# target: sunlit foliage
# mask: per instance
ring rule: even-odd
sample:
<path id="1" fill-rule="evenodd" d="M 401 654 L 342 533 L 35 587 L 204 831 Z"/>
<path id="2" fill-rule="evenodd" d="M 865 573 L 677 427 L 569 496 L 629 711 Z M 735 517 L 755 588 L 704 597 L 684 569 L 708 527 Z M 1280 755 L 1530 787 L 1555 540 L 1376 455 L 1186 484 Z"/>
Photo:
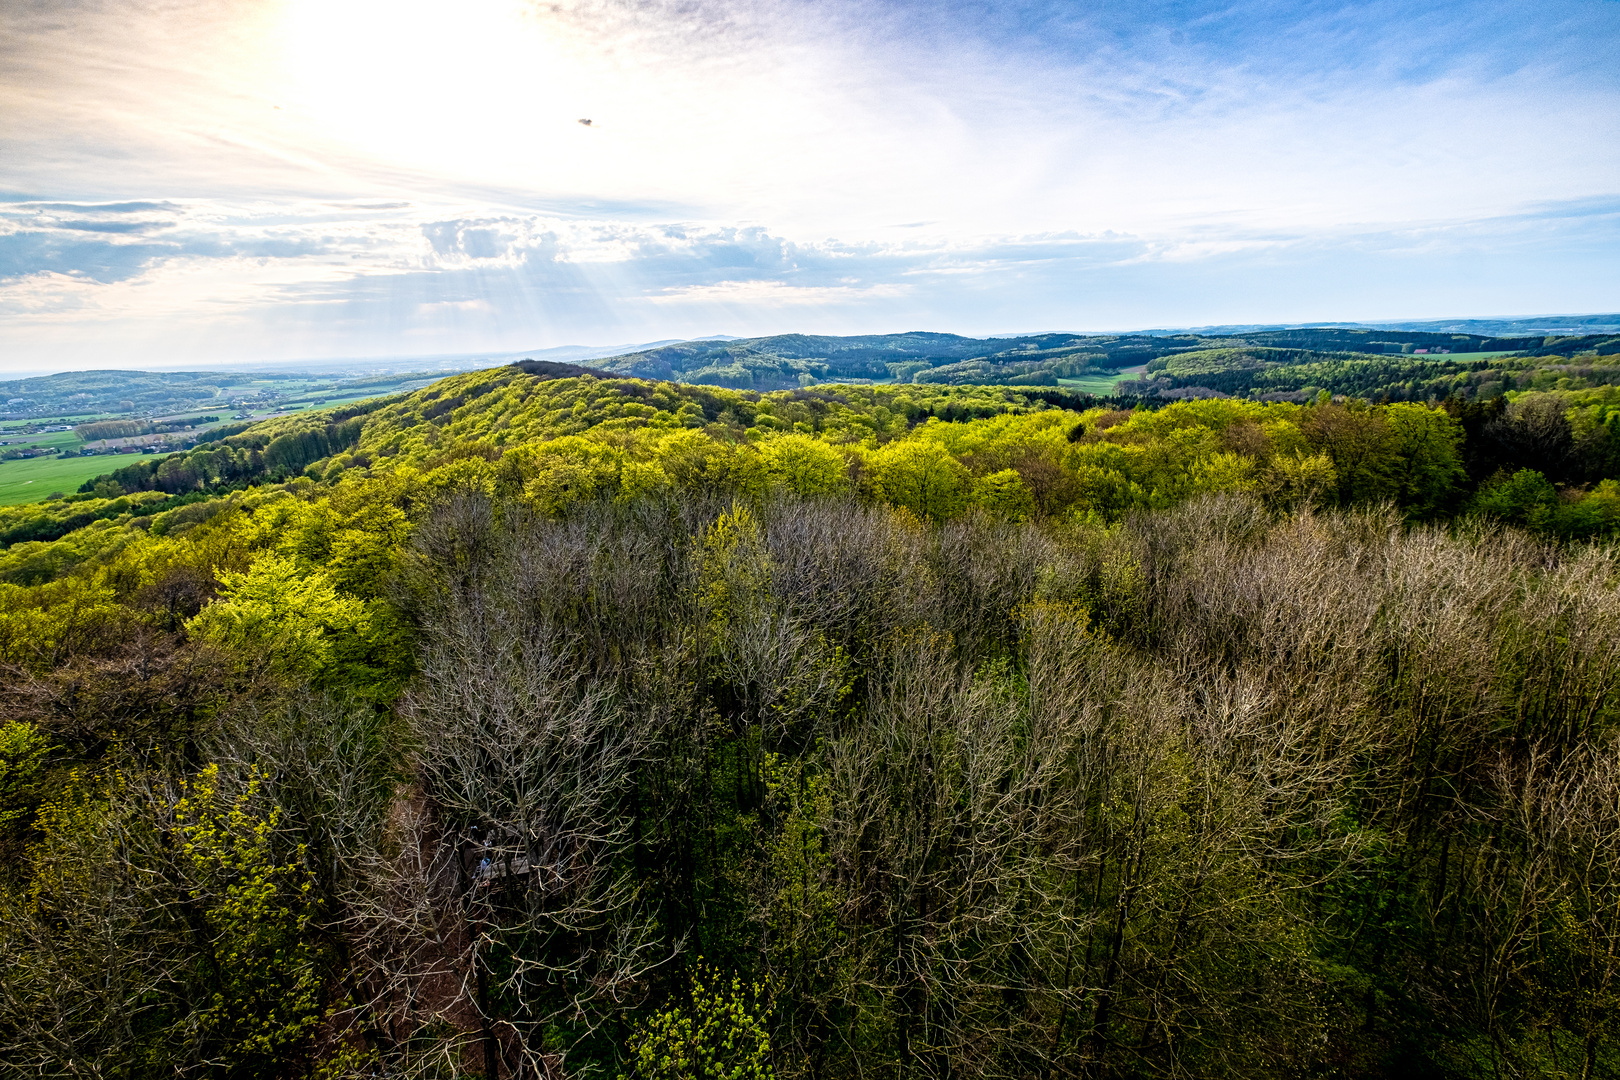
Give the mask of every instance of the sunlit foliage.
<path id="1" fill-rule="evenodd" d="M 0 850 L 0 1024 L 13 1068 L 32 1075 L 167 1076 L 1386 1076 L 1600 1076 L 1620 1066 L 1614 1023 L 1620 893 L 1620 611 L 1612 537 L 1620 524 L 1608 391 L 1536 392 L 1489 403 L 1192 400 L 1133 410 L 994 387 L 816 387 L 768 394 L 503 369 L 460 376 L 362 413 L 282 419 L 68 498 L 0 513 Z"/>

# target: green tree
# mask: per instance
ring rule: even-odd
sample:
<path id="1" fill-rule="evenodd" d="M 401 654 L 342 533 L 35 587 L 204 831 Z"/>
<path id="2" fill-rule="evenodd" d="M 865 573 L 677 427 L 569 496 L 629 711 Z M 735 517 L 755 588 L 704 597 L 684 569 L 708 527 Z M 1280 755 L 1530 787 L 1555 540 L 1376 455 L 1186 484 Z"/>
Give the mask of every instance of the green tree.
<path id="1" fill-rule="evenodd" d="M 85 1075 L 128 1078 L 197 1076 L 231 1080 L 306 1074 L 313 1033 L 325 1014 L 325 978 L 331 959 L 314 924 L 319 904 L 306 849 L 292 837 L 258 770 L 249 768 L 233 782 L 215 765 L 178 784 L 120 773 L 95 781 L 73 772 L 38 813 L 38 841 L 29 849 L 27 888 L 0 893 L 0 1008 L 7 1046 L 6 1063 L 39 1075 Z"/>
<path id="2" fill-rule="evenodd" d="M 1444 412 L 1421 404 L 1407 402 L 1388 405 L 1382 409 L 1382 417 L 1389 433 L 1394 457 L 1389 470 L 1396 500 L 1410 515 L 1420 518 L 1432 517 L 1448 507 L 1456 497 L 1458 484 L 1466 478 L 1461 452 L 1464 436 L 1460 423 Z"/>
<path id="3" fill-rule="evenodd" d="M 843 456 L 824 442 L 799 432 L 793 432 L 767 439 L 760 444 L 759 451 L 769 485 L 773 488 L 786 490 L 801 496 L 817 496 L 835 491 L 847 481 L 847 468 Z"/>
<path id="4" fill-rule="evenodd" d="M 1337 476 L 1331 459 L 1324 453 L 1308 455 L 1297 452 L 1290 454 L 1279 454 L 1272 457 L 1260 474 L 1258 490 L 1270 505 L 1291 511 L 1304 506 L 1315 505 L 1325 493 L 1337 490 Z"/>
<path id="5" fill-rule="evenodd" d="M 1035 499 L 1018 470 L 1009 468 L 1001 470 L 978 479 L 973 486 L 973 501 L 993 514 L 1009 521 L 1025 521 L 1031 516 L 1035 508 Z"/>
<path id="6" fill-rule="evenodd" d="M 1478 509 L 1513 524 L 1539 531 L 1548 528 L 1551 524 L 1558 506 L 1558 493 L 1553 484 L 1539 470 L 1521 469 L 1510 475 L 1501 474 L 1488 483 L 1477 495 L 1475 504 Z"/>
<path id="7" fill-rule="evenodd" d="M 44 797 L 45 763 L 51 749 L 49 739 L 32 725 L 20 720 L 9 720 L 0 725 L 0 857 L 7 860 L 19 853 L 19 845 Z"/>
<path id="8" fill-rule="evenodd" d="M 746 984 L 739 975 L 727 976 L 699 959 L 691 971 L 685 999 L 654 1012 L 631 1039 L 629 1069 L 619 1080 L 771 1080 L 774 1076 L 768 1027 L 771 1007 L 768 995 L 760 983 Z"/>
<path id="9" fill-rule="evenodd" d="M 910 510 L 921 518 L 936 521 L 947 519 L 963 507 L 970 482 L 968 471 L 945 447 L 931 440 L 909 438 L 890 443 L 874 453 L 870 460 L 874 487 L 879 496 L 894 505 Z"/>
<path id="10" fill-rule="evenodd" d="M 210 765 L 187 785 L 173 812 L 180 849 L 189 869 L 187 897 L 200 905 L 211 936 L 212 965 L 218 973 L 216 988 L 195 1023 L 223 1044 L 226 1057 L 242 1064 L 246 1075 L 262 1075 L 286 1054 L 303 1046 L 322 1016 L 320 954 L 310 929 L 315 912 L 315 879 L 306 866 L 303 843 L 279 853 L 275 845 L 282 812 L 278 806 L 261 813 L 256 808 L 264 778 L 255 770 L 235 798 L 221 794 L 218 767 Z"/>
<path id="11" fill-rule="evenodd" d="M 1398 484 L 1393 474 L 1398 455 L 1389 427 L 1382 416 L 1360 403 L 1345 405 L 1326 403 L 1311 408 L 1299 425 L 1312 449 L 1326 454 L 1332 462 L 1336 478 L 1335 501 L 1342 505 L 1393 498 L 1398 493 Z"/>
<path id="12" fill-rule="evenodd" d="M 219 598 L 186 624 L 191 635 L 229 650 L 246 666 L 265 669 L 282 680 L 324 687 L 344 687 L 368 696 L 390 696 L 409 658 L 398 650 L 404 628 L 370 604 L 336 589 L 324 573 L 315 569 L 302 575 L 293 560 L 275 553 L 262 554 L 245 573 L 221 572 Z"/>

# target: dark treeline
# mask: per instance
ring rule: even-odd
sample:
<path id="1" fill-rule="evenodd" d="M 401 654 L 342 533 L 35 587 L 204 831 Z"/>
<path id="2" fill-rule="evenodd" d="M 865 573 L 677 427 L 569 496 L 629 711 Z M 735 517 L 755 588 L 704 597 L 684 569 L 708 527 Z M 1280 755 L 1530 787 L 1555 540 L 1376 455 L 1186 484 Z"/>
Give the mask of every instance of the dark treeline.
<path id="1" fill-rule="evenodd" d="M 1116 383 L 1116 392 L 1175 397 L 1178 390 L 1279 400 L 1306 400 L 1321 391 L 1373 401 L 1436 402 L 1452 398 L 1478 402 L 1516 391 L 1597 390 L 1620 385 L 1620 370 L 1613 355 L 1526 352 L 1482 358 L 1445 354 L 1384 356 L 1245 346 L 1195 350 L 1154 359 L 1141 378 Z"/>
<path id="2" fill-rule="evenodd" d="M 85 483 L 80 497 L 85 501 L 96 500 L 91 507 L 81 507 L 68 500 L 55 512 L 43 510 L 0 525 L 0 546 L 58 539 L 97 521 L 129 517 L 131 506 L 121 496 L 143 492 L 160 492 L 170 497 L 166 502 L 144 504 L 142 511 L 149 516 L 186 503 L 264 483 L 275 483 L 299 472 L 305 464 L 334 452 L 322 429 L 280 437 L 265 448 L 217 443 L 167 457 L 134 463 Z"/>
<path id="3" fill-rule="evenodd" d="M 359 440 L 363 419 L 352 417 L 267 438 L 240 434 L 212 441 L 191 451 L 156 460 L 135 463 L 88 482 L 80 488 L 82 492 L 108 491 L 116 484 L 119 494 L 158 490 L 171 494 L 228 487 L 249 481 L 266 480 L 274 482 L 296 474 L 312 462 L 349 449 Z"/>
<path id="4" fill-rule="evenodd" d="M 84 482 L 78 495 L 65 500 L 59 507 L 16 516 L 0 525 L 0 546 L 59 539 L 96 521 L 128 518 L 132 507 L 120 497 L 156 491 L 170 497 L 167 502 L 144 504 L 143 513 L 149 516 L 204 497 L 224 494 L 260 484 L 275 483 L 300 474 L 308 464 L 351 449 L 360 438 L 363 420 L 353 417 L 274 436 L 232 434 L 209 442 L 191 450 L 131 464 Z M 91 506 L 74 505 L 93 501 Z"/>
<path id="5" fill-rule="evenodd" d="M 381 579 L 401 625 L 392 654 L 409 658 L 396 708 L 349 696 L 373 660 L 343 649 L 293 662 L 299 625 L 282 618 L 275 648 L 253 654 L 246 585 L 223 570 L 228 612 L 207 623 L 208 572 L 177 563 L 129 609 L 203 617 L 81 637 L 5 682 L 5 714 L 44 733 L 72 775 L 26 826 L 3 819 L 12 885 L 0 923 L 0 1067 L 18 1075 L 173 1076 L 1596 1077 L 1620 1070 L 1620 758 L 1620 599 L 1612 550 L 1556 547 L 1514 530 L 1406 525 L 1383 509 L 1275 516 L 1247 495 L 1207 496 L 1118 524 L 1011 523 L 972 513 L 932 526 L 907 511 L 846 499 L 587 501 L 554 518 L 474 490 L 447 490 Z M 0 778 L 27 774 L 22 748 Z"/>
<path id="6" fill-rule="evenodd" d="M 350 449 L 359 441 L 364 419 L 354 413 L 366 413 L 377 406 L 370 402 L 357 410 L 342 410 L 327 423 L 271 437 L 237 435 L 213 440 L 193 450 L 150 461 L 139 461 L 82 484 L 80 492 L 110 491 L 110 484 L 117 484 L 119 495 L 141 491 L 183 492 L 202 491 L 260 479 L 276 482 L 299 473 L 310 463 Z"/>
<path id="7" fill-rule="evenodd" d="M 1464 463 L 1470 477 L 1479 483 L 1503 471 L 1534 468 L 1557 484 L 1593 483 L 1620 475 L 1620 416 L 1605 416 L 1602 423 L 1586 426 L 1578 432 L 1570 423 L 1563 402 L 1554 396 L 1528 400 L 1510 414 L 1505 398 L 1470 404 L 1454 400 L 1445 403 L 1446 411 L 1461 423 L 1465 437 L 1463 444 Z"/>

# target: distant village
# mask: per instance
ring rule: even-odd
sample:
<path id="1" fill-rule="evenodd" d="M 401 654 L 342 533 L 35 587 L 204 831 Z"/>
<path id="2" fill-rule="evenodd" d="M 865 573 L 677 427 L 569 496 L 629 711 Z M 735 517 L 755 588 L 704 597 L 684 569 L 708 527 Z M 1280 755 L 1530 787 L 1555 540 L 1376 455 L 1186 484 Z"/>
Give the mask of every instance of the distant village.
<path id="1" fill-rule="evenodd" d="M 104 421 L 79 424 L 28 425 L 4 431 L 0 441 L 0 460 L 16 460 L 52 456 L 65 457 L 151 453 L 184 450 L 195 444 L 200 434 L 199 428 L 219 422 L 220 416 L 202 416 L 177 421 L 157 422 Z M 41 437 L 74 431 L 83 442 L 76 446 L 64 446 L 58 441 L 41 442 Z"/>

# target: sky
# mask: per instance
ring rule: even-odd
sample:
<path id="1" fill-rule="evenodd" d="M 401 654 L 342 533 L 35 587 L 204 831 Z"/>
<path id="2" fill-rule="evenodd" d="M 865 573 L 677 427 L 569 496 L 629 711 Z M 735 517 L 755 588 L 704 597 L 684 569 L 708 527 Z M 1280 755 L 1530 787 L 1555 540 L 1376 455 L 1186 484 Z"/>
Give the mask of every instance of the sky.
<path id="1" fill-rule="evenodd" d="M 488 352 L 724 334 L 1077 331 L 1245 323 L 1482 317 L 1620 311 L 1620 0 L 1374 2 L 681 0 L 0 0 L 0 372 Z"/>

